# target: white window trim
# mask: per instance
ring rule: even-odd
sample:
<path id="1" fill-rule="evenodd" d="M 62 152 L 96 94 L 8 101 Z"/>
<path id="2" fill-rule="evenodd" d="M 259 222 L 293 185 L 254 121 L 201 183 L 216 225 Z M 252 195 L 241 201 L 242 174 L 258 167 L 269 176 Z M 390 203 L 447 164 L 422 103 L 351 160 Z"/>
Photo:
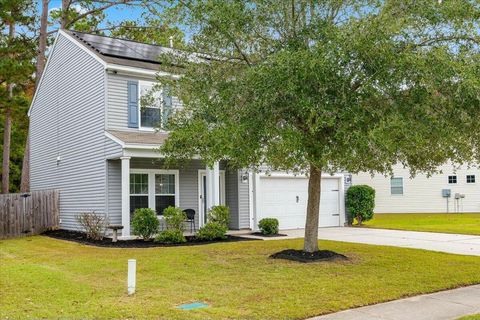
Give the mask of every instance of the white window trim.
<path id="1" fill-rule="evenodd" d="M 477 178 L 475 174 L 467 174 L 465 178 L 466 178 L 466 183 L 470 185 L 471 184 L 476 184 L 477 180 Z M 474 182 L 469 182 L 468 180 L 468 176 L 473 176 Z"/>
<path id="2" fill-rule="evenodd" d="M 131 196 L 147 196 L 149 195 L 147 191 L 147 194 L 140 193 L 134 194 L 131 193 L 131 190 L 129 194 Z M 142 174 L 142 173 L 136 172 L 131 172 L 130 170 L 130 174 L 134 173 L 135 174 Z M 131 180 L 130 178 L 130 182 L 131 184 Z M 145 173 L 143 173 L 143 174 L 147 174 Z M 147 182 L 148 184 L 148 181 Z"/>
<path id="3" fill-rule="evenodd" d="M 404 196 L 405 192 L 405 188 L 404 179 L 405 181 L 404 177 L 396 176 L 394 176 L 390 178 L 390 195 L 393 196 Z M 393 194 L 392 191 L 392 179 L 402 179 L 402 193 L 400 194 Z"/>
<path id="4" fill-rule="evenodd" d="M 163 132 L 167 132 L 161 128 L 149 127 L 144 127 L 142 126 L 141 115 L 141 89 L 140 91 L 141 86 L 149 86 L 152 88 L 158 83 L 150 81 L 143 80 L 139 80 L 138 83 L 138 112 L 139 130 L 143 131 L 156 132 L 156 131 Z M 160 89 L 159 93 L 160 97 L 159 96 L 160 102 L 160 114 L 163 115 L 163 89 Z"/>
<path id="5" fill-rule="evenodd" d="M 458 184 L 458 175 L 454 174 L 450 175 L 448 175 L 447 178 L 447 182 L 449 185 L 453 185 Z M 450 182 L 450 177 L 457 177 L 455 178 L 456 182 Z"/>
<path id="6" fill-rule="evenodd" d="M 202 179 L 203 175 L 206 175 L 207 171 L 208 170 L 203 169 L 199 169 L 198 172 L 198 192 L 197 196 L 198 202 L 198 214 L 200 227 L 204 225 L 206 223 L 203 216 L 202 211 L 203 210 L 202 201 L 203 201 L 200 196 L 201 196 L 203 192 L 202 189 L 202 183 L 203 183 Z M 226 179 L 225 170 L 219 170 L 220 182 L 221 180 L 220 187 L 220 195 L 219 199 L 220 205 L 226 205 Z"/>
<path id="7" fill-rule="evenodd" d="M 179 170 L 173 170 L 151 169 L 130 169 L 130 174 L 148 174 L 148 200 L 149 208 L 155 211 L 156 210 L 155 205 L 155 196 L 157 195 L 155 192 L 155 174 L 173 174 L 175 177 L 175 206 L 178 207 L 180 206 L 179 180 Z"/>

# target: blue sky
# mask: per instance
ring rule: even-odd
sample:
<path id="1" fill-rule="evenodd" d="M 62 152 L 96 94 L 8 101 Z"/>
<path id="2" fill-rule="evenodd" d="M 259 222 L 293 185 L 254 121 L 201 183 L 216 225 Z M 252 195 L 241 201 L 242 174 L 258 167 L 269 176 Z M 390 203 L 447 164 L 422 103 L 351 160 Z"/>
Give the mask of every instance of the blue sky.
<path id="1" fill-rule="evenodd" d="M 141 9 L 137 8 L 125 6 L 114 6 L 114 7 L 107 9 L 105 12 L 108 18 L 107 19 L 114 22 L 118 22 L 126 20 L 135 20 L 141 17 Z M 49 6 L 49 10 L 57 8 L 61 8 L 61 0 L 50 0 Z M 39 12 L 41 8 L 41 4 L 39 0 L 38 5 Z"/>

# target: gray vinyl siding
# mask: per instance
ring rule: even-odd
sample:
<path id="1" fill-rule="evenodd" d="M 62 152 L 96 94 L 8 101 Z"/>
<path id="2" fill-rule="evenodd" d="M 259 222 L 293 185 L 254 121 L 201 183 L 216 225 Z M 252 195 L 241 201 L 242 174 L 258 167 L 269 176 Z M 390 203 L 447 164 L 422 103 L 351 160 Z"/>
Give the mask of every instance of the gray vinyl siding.
<path id="1" fill-rule="evenodd" d="M 179 168 L 167 168 L 170 169 L 179 169 L 179 204 L 181 209 L 194 209 L 196 213 L 195 218 L 195 224 L 198 229 L 199 222 L 199 213 L 198 176 L 198 170 L 205 170 L 206 166 L 201 160 L 191 160 L 189 163 Z M 130 161 L 130 169 L 164 169 L 163 161 L 160 159 L 132 158 Z"/>
<path id="2" fill-rule="evenodd" d="M 227 169 L 225 175 L 226 203 L 230 210 L 230 219 L 229 228 L 234 229 L 239 229 L 238 199 L 239 199 L 238 194 L 238 171 L 231 169 Z"/>
<path id="3" fill-rule="evenodd" d="M 107 117 L 107 128 L 112 130 L 137 131 L 137 128 L 128 128 L 128 90 L 127 83 L 132 80 L 141 81 L 156 81 L 152 78 L 144 78 L 115 74 L 107 74 L 107 91 L 108 95 L 107 102 L 108 106 Z M 176 96 L 172 98 L 173 110 L 182 108 L 182 105 L 180 101 Z"/>
<path id="4" fill-rule="evenodd" d="M 114 224 L 122 224 L 121 217 L 121 160 L 107 160 L 107 172 L 108 176 L 107 180 L 108 192 L 108 215 L 109 223 Z"/>
<path id="5" fill-rule="evenodd" d="M 187 164 L 178 168 L 167 168 L 170 169 L 179 169 L 179 190 L 180 194 L 179 202 L 181 209 L 194 209 L 196 213 L 195 223 L 197 228 L 199 224 L 199 215 L 198 170 L 205 170 L 205 164 L 199 160 L 192 160 Z M 108 160 L 108 208 L 109 218 L 111 223 L 121 223 L 121 160 Z M 238 185 L 239 179 L 237 170 L 226 170 L 225 181 L 225 195 L 226 205 L 231 209 L 231 217 L 230 228 L 235 229 L 240 229 L 238 211 Z M 165 169 L 162 159 L 133 158 L 129 161 L 131 169 Z M 220 167 L 221 171 L 226 169 L 225 163 L 221 163 Z"/>
<path id="6" fill-rule="evenodd" d="M 241 174 L 238 170 L 237 174 L 238 178 L 237 177 L 238 191 L 238 211 L 239 229 L 246 229 L 250 228 L 250 210 L 249 183 L 251 183 L 250 178 L 247 183 L 242 183 L 240 177 Z"/>
<path id="7" fill-rule="evenodd" d="M 347 172 L 343 172 L 344 177 L 343 181 L 344 185 L 344 199 L 343 199 L 345 206 L 345 221 L 348 226 L 349 223 L 350 225 L 352 221 L 350 221 L 349 216 L 350 214 L 347 207 L 346 206 L 346 195 L 348 190 L 352 185 L 352 174 L 351 174 Z"/>
<path id="8" fill-rule="evenodd" d="M 121 146 L 117 143 L 113 141 L 109 138 L 105 136 L 104 139 L 104 150 L 105 158 L 107 159 L 118 158 L 122 156 L 123 154 L 123 150 Z"/>
<path id="9" fill-rule="evenodd" d="M 102 65 L 91 56 L 60 34 L 51 55 L 32 108 L 30 117 L 31 147 L 31 190 L 50 189 L 58 189 L 60 193 L 60 227 L 67 229 L 75 229 L 79 227 L 75 218 L 80 212 L 93 211 L 104 215 L 105 208 L 106 176 L 105 177 L 106 166 L 104 158 L 104 125 L 105 106 L 104 85 L 105 73 Z M 61 156 L 61 161 L 57 166 L 56 157 Z"/>

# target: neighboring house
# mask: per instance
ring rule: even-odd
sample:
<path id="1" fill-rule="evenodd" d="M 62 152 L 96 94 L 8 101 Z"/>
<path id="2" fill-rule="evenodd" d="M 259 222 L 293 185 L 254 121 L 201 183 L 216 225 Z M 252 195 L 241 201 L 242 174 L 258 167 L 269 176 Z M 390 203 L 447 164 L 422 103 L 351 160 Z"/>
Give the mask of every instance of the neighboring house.
<path id="1" fill-rule="evenodd" d="M 352 176 L 352 185 L 366 184 L 371 186 L 376 190 L 375 209 L 375 213 L 435 213 L 458 212 L 480 212 L 480 170 L 477 168 L 456 168 L 449 164 L 439 167 L 442 173 L 433 175 L 429 178 L 424 174 L 420 174 L 411 179 L 409 170 L 400 165 L 394 166 L 394 173 L 392 177 L 387 177 L 380 175 L 376 175 L 373 177 L 367 173 L 363 173 Z"/>
<path id="2" fill-rule="evenodd" d="M 169 135 L 163 130 L 156 130 L 154 126 L 183 106 L 181 102 L 164 90 L 157 93 L 158 103 L 140 108 L 139 99 L 151 89 L 157 76 L 173 76 L 161 70 L 158 55 L 172 49 L 162 47 L 76 32 L 60 30 L 56 39 L 30 109 L 31 169 L 31 190 L 58 189 L 60 193 L 60 227 L 67 229 L 79 229 L 76 217 L 79 213 L 91 211 L 106 215 L 111 223 L 124 225 L 123 236 L 129 236 L 131 214 L 136 208 L 149 207 L 155 210 L 160 218 L 164 208 L 171 205 L 195 210 L 197 228 L 206 222 L 206 212 L 212 205 L 225 204 L 231 209 L 230 229 L 256 229 L 258 221 L 264 217 L 278 217 L 281 228 L 304 228 L 307 193 L 307 179 L 283 173 L 269 175 L 230 168 L 227 161 L 221 161 L 209 169 L 201 159 L 192 159 L 186 166 L 165 169 L 158 148 Z M 344 178 L 342 174 L 325 177 L 322 190 L 321 226 L 342 226 L 345 220 L 343 194 Z"/>

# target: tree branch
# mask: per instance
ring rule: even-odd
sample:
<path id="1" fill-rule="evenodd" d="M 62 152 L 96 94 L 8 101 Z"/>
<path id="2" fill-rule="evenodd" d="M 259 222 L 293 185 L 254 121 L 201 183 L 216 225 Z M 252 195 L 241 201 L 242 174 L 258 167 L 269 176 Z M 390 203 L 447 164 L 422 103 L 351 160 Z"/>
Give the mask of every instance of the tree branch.
<path id="1" fill-rule="evenodd" d="M 441 42 L 459 40 L 463 40 L 476 43 L 476 44 L 480 44 L 480 39 L 475 38 L 471 37 L 453 36 L 449 36 L 451 37 L 440 37 L 431 39 L 427 39 L 419 43 L 414 45 L 413 47 L 419 47 L 432 45 L 436 43 Z"/>
<path id="2" fill-rule="evenodd" d="M 158 27 L 156 26 L 130 26 L 124 25 L 118 24 L 120 25 L 110 26 L 112 27 L 101 28 L 93 30 L 91 31 L 94 32 L 107 31 L 114 30 L 118 28 L 133 29 L 158 29 Z"/>
<path id="3" fill-rule="evenodd" d="M 246 55 L 242 50 L 239 45 L 234 36 L 227 32 L 223 30 L 216 23 L 212 22 L 210 22 L 217 30 L 221 32 L 230 39 L 235 47 L 249 67 L 253 66 L 252 65 L 250 61 Z M 184 5 L 187 9 L 193 12 L 193 9 L 185 1 L 181 0 L 179 2 Z"/>
<path id="4" fill-rule="evenodd" d="M 107 9 L 116 5 L 128 5 L 132 3 L 132 2 L 136 2 L 139 0 L 121 0 L 117 1 L 109 2 L 104 2 L 108 4 L 98 7 L 96 7 L 86 12 L 81 14 L 67 23 L 66 23 L 65 27 L 66 29 L 76 22 L 92 14 L 103 11 Z"/>

